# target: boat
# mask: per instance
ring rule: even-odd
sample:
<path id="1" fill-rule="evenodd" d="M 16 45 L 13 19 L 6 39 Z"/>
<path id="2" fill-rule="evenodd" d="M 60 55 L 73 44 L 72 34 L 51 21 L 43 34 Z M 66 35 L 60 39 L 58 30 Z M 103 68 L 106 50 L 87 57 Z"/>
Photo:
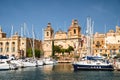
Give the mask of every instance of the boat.
<path id="1" fill-rule="evenodd" d="M 24 59 L 12 60 L 10 61 L 13 63 L 14 63 L 20 68 L 32 67 L 41 66 L 43 65 L 43 61 L 39 60 L 35 60 L 30 58 L 26 58 Z"/>
<path id="2" fill-rule="evenodd" d="M 112 66 L 112 62 L 111 64 L 108 60 L 101 58 L 103 57 L 93 56 L 87 56 L 85 57 L 80 61 L 73 63 L 73 66 L 75 71 L 78 70 L 102 70 L 113 71 L 114 69 L 113 64 Z"/>
<path id="3" fill-rule="evenodd" d="M 85 56 L 78 61 L 74 61 L 72 64 L 75 71 L 78 70 L 107 70 L 111 71 L 114 70 L 113 64 L 109 62 L 109 61 L 105 59 L 101 56 L 96 55 L 96 56 L 93 55 L 92 52 L 93 54 L 92 44 L 93 38 L 92 40 L 93 36 L 93 23 L 91 22 L 91 18 L 89 18 L 91 17 L 87 18 L 87 32 L 86 30 L 87 34 L 87 43 L 85 44 L 87 44 L 86 48 L 87 52 Z M 75 52 L 77 52 L 76 50 Z"/>
<path id="4" fill-rule="evenodd" d="M 33 41 L 30 40 L 31 46 L 32 48 L 33 58 L 27 58 L 15 60 L 12 60 L 12 63 L 16 63 L 18 67 L 22 68 L 27 67 L 31 67 L 42 66 L 43 65 L 43 61 L 39 60 L 38 61 L 35 57 L 34 44 L 35 37 L 33 27 L 32 29 Z M 22 35 L 22 30 L 21 33 Z"/>
<path id="5" fill-rule="evenodd" d="M 37 62 L 38 67 L 39 66 L 43 66 L 44 64 L 43 60 L 42 59 L 38 59 Z"/>
<path id="6" fill-rule="evenodd" d="M 31 59 L 26 59 L 22 61 L 24 66 L 27 67 L 36 67 L 37 66 L 36 61 L 35 61 Z"/>
<path id="7" fill-rule="evenodd" d="M 0 70 L 15 70 L 19 68 L 16 66 L 16 64 L 10 62 L 10 60 L 5 56 L 0 55 Z"/>
<path id="8" fill-rule="evenodd" d="M 17 64 L 15 65 L 19 68 L 25 68 L 25 66 L 22 60 L 20 59 L 16 60 L 11 60 L 11 63 Z"/>
<path id="9" fill-rule="evenodd" d="M 43 61 L 44 65 L 52 65 L 57 63 L 57 61 L 51 58 L 44 58 Z"/>

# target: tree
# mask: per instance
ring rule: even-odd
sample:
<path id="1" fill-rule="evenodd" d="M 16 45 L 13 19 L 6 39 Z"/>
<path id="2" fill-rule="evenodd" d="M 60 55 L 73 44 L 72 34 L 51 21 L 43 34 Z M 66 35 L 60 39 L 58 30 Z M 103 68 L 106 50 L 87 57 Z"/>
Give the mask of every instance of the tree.
<path id="1" fill-rule="evenodd" d="M 32 49 L 30 48 L 28 49 L 27 50 L 27 57 L 32 57 L 33 55 Z"/>
<path id="2" fill-rule="evenodd" d="M 69 46 L 66 51 L 70 54 L 72 50 L 73 52 L 74 50 L 75 49 L 71 46 Z"/>
<path id="3" fill-rule="evenodd" d="M 27 49 L 27 57 L 33 57 L 33 52 L 31 48 Z M 38 57 L 39 58 L 41 54 L 41 51 L 37 49 L 33 49 L 35 50 L 35 57 Z"/>
<path id="4" fill-rule="evenodd" d="M 57 53 L 61 53 L 61 48 L 59 46 L 55 45 L 54 48 L 54 52 Z"/>
<path id="5" fill-rule="evenodd" d="M 66 51 L 67 50 L 63 48 L 61 50 L 60 48 L 60 52 L 62 53 L 63 56 L 64 54 Z"/>
<path id="6" fill-rule="evenodd" d="M 40 50 L 36 49 L 35 50 L 35 57 L 36 57 L 40 58 L 41 52 Z"/>

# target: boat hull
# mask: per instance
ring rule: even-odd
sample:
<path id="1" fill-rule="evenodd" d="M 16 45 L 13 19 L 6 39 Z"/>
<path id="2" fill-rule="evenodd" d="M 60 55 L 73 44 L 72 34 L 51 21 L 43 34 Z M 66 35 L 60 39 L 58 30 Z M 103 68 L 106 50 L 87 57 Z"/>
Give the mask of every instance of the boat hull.
<path id="1" fill-rule="evenodd" d="M 114 69 L 112 65 L 84 65 L 80 64 L 82 65 L 78 64 L 73 64 L 74 71 L 79 70 L 100 70 L 113 71 Z"/>

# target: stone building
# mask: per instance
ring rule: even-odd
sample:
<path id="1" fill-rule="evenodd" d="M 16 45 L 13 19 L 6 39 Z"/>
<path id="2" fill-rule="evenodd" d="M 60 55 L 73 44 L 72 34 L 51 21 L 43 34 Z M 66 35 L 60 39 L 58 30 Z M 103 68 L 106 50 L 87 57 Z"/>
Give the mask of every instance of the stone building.
<path id="1" fill-rule="evenodd" d="M 107 33 L 103 34 L 96 33 L 94 36 L 94 40 L 93 44 L 94 54 L 96 55 L 103 54 L 107 54 L 109 56 L 113 56 L 117 54 L 118 53 L 120 53 L 120 27 L 118 26 L 116 26 L 116 31 L 112 30 L 109 30 Z"/>
<path id="2" fill-rule="evenodd" d="M 52 41 L 54 41 L 54 45 L 57 45 L 62 47 L 63 48 L 68 48 L 68 46 L 73 46 L 76 50 L 79 44 L 79 42 L 81 38 L 81 27 L 79 25 L 77 20 L 72 20 L 72 23 L 69 28 L 67 32 L 61 31 L 63 30 L 58 30 L 58 31 L 54 33 L 54 31 L 51 25 L 51 23 L 48 23 L 48 24 L 44 31 L 44 37 L 43 46 L 44 56 L 46 57 L 50 57 L 52 54 Z"/>
<path id="3" fill-rule="evenodd" d="M 24 56 L 26 57 L 27 56 L 26 52 L 28 48 L 32 48 L 33 39 L 32 38 L 22 37 L 17 34 L 19 33 L 16 33 L 10 37 L 6 37 L 6 33 L 2 32 L 2 28 L 0 26 L 0 55 L 7 55 L 12 56 L 13 55 L 19 58 L 19 57 Z M 42 48 L 42 42 L 40 40 L 36 40 L 35 38 L 34 42 L 34 46 L 35 44 L 34 48 L 37 49 L 41 50 Z"/>
<path id="4" fill-rule="evenodd" d="M 98 55 L 106 53 L 105 44 L 105 34 L 95 33 L 94 36 L 93 47 L 93 51 L 94 55 Z"/>

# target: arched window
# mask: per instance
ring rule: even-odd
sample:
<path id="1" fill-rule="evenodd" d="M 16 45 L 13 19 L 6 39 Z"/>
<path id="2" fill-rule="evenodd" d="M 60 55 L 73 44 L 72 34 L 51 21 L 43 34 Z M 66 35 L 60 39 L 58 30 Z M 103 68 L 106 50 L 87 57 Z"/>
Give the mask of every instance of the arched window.
<path id="1" fill-rule="evenodd" d="M 15 42 L 12 42 L 12 45 L 15 46 Z"/>
<path id="2" fill-rule="evenodd" d="M 15 42 L 12 42 L 12 44 L 15 44 Z"/>
<path id="3" fill-rule="evenodd" d="M 107 52 L 107 50 L 104 51 Z"/>
<path id="4" fill-rule="evenodd" d="M 2 44 L 4 43 L 0 42 L 0 46 L 4 45 Z"/>
<path id="5" fill-rule="evenodd" d="M 49 32 L 47 32 L 47 36 L 49 36 Z"/>
<path id="6" fill-rule="evenodd" d="M 6 42 L 6 45 L 9 46 L 9 42 Z"/>
<path id="7" fill-rule="evenodd" d="M 76 29 L 74 29 L 74 34 L 76 34 Z"/>
<path id="8" fill-rule="evenodd" d="M 99 48 L 101 46 L 99 41 L 97 41 L 96 46 L 97 47 Z"/>

